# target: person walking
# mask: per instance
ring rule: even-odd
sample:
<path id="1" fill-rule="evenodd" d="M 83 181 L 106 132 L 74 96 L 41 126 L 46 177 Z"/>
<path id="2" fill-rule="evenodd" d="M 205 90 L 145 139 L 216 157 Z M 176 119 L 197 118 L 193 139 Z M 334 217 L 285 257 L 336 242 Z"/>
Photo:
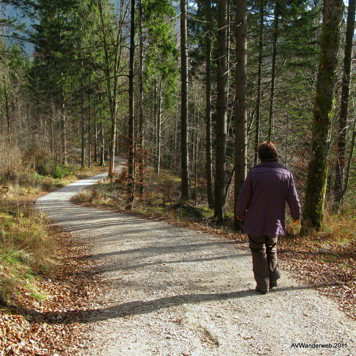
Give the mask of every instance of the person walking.
<path id="1" fill-rule="evenodd" d="M 279 236 L 284 235 L 285 231 L 285 207 L 287 202 L 294 223 L 299 222 L 301 211 L 299 198 L 296 190 L 292 173 L 278 162 L 278 155 L 275 145 L 269 141 L 265 141 L 258 146 L 258 156 L 261 163 L 253 167 L 249 172 L 240 191 L 235 212 L 237 220 L 244 221 L 243 228 L 243 232 L 247 234 L 249 239 L 249 245 L 252 256 L 254 278 L 256 282 L 256 291 L 262 294 L 268 293 L 270 289 L 277 287 L 277 280 L 281 277 L 278 265 L 277 256 L 277 241 Z"/>

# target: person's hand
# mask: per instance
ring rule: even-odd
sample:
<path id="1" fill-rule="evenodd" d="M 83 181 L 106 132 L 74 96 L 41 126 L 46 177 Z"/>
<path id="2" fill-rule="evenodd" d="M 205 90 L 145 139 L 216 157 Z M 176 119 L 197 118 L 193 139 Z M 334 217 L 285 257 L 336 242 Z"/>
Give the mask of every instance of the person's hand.
<path id="1" fill-rule="evenodd" d="M 244 218 L 243 216 L 237 216 L 236 214 L 236 220 L 241 222 L 245 219 Z"/>
<path id="2" fill-rule="evenodd" d="M 235 230 L 239 232 L 242 232 L 242 227 L 244 219 L 244 217 L 242 216 L 235 215 L 236 220 L 235 221 Z"/>

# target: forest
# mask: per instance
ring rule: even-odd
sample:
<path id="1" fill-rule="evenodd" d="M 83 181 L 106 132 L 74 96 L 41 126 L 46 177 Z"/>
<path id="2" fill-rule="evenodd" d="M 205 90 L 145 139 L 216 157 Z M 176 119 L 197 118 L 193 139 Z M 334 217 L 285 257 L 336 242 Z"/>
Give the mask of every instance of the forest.
<path id="1" fill-rule="evenodd" d="M 180 0 L 51 0 L 2 0 L 0 7 L 0 179 L 2 184 L 12 180 L 21 180 L 22 173 L 65 176 L 74 164 L 83 167 L 108 164 L 108 176 L 114 177 L 115 156 L 127 157 L 127 209 L 131 209 L 143 196 L 150 173 L 170 172 L 180 178 L 179 198 L 183 201 L 197 201 L 213 209 L 214 219 L 221 224 L 233 213 L 239 190 L 248 170 L 257 163 L 257 145 L 266 140 L 276 142 L 280 162 L 293 172 L 303 205 L 302 230 L 321 229 L 325 213 L 354 212 L 354 181 L 353 171 L 355 134 L 355 84 L 352 80 L 352 70 L 355 1 L 329 0 L 218 0 Z"/>
<path id="2" fill-rule="evenodd" d="M 233 351 L 218 354 L 236 354 L 235 340 L 249 346 L 250 354 L 282 354 L 282 343 L 288 356 L 292 346 L 285 343 L 333 342 L 351 355 L 353 326 L 336 313 L 338 309 L 355 320 L 355 134 L 356 110 L 354 57 L 355 0 L 0 0 L 0 355 L 74 355 L 93 346 L 91 317 L 94 313 L 103 326 L 116 321 L 115 332 L 124 333 L 120 338 L 104 329 L 105 335 L 128 345 L 130 326 L 135 325 L 132 352 L 144 334 L 157 355 L 158 342 L 180 344 L 165 354 L 191 355 L 192 340 L 215 355 L 216 347 L 231 346 Z M 302 207 L 302 220 L 294 221 L 286 213 L 286 234 L 278 240 L 280 268 L 295 279 L 285 278 L 269 299 L 256 299 L 249 262 L 252 257 L 243 249 L 247 239 L 234 212 L 241 187 L 250 169 L 258 163 L 257 147 L 263 141 L 272 141 L 277 147 L 279 162 L 292 172 Z M 67 184 L 100 174 L 107 177 L 81 191 Z M 58 188 L 72 189 L 73 197 L 60 203 L 49 195 L 62 193 Z M 209 332 L 221 322 L 221 339 Z M 55 219 L 67 215 L 67 226 Z M 113 301 L 106 305 L 105 298 L 114 295 Z M 330 306 L 324 295 L 338 304 Z M 262 320 L 269 332 L 261 332 Z M 256 325 L 250 324 L 254 314 Z"/>

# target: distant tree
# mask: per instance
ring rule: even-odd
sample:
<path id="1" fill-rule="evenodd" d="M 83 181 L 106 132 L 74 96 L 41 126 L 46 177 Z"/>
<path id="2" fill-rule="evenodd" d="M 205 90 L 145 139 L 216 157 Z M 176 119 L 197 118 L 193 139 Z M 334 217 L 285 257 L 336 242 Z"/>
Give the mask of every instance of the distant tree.
<path id="1" fill-rule="evenodd" d="M 54 103 L 56 110 L 59 114 L 61 126 L 61 162 L 66 165 L 68 162 L 68 150 L 67 145 L 68 137 L 68 110 L 67 105 L 71 96 L 70 91 L 72 84 L 72 74 L 77 72 L 76 68 L 77 62 L 73 60 L 73 54 L 76 47 L 76 34 L 79 29 L 77 20 L 75 21 L 78 5 L 78 1 L 64 1 L 54 0 L 50 2 L 42 0 L 38 0 L 35 7 L 36 13 L 39 21 L 33 25 L 34 29 L 32 40 L 35 45 L 35 58 L 32 75 L 36 84 L 37 93 L 41 93 L 41 98 L 45 101 L 46 99 Z"/>
<path id="2" fill-rule="evenodd" d="M 143 3 L 143 31 L 145 38 L 144 44 L 145 56 L 145 64 L 144 73 L 146 97 L 145 102 L 146 108 L 149 103 L 153 111 L 151 120 L 148 120 L 149 116 L 146 109 L 145 116 L 146 116 L 145 123 L 147 130 L 147 146 L 144 152 L 148 152 L 150 141 L 154 153 L 152 156 L 155 169 L 157 174 L 160 174 L 161 165 L 166 152 L 170 155 L 175 152 L 169 144 L 162 144 L 162 139 L 168 139 L 169 135 L 165 136 L 167 118 L 180 99 L 177 90 L 177 84 L 179 73 L 178 54 L 177 43 L 175 29 L 174 17 L 176 13 L 172 5 L 170 0 L 145 0 Z M 180 157 L 179 152 L 172 157 L 171 162 Z M 151 141 L 149 138 L 149 131 L 151 131 Z M 167 125 L 173 125 L 173 122 Z"/>
<path id="3" fill-rule="evenodd" d="M 320 43 L 320 53 L 318 74 L 314 109 L 313 113 L 312 142 L 311 141 L 312 154 L 308 169 L 308 175 L 303 213 L 302 228 L 303 233 L 310 228 L 320 229 L 323 221 L 324 211 L 324 206 L 328 169 L 328 164 L 327 160 L 330 143 L 329 140 L 329 134 L 331 122 L 333 94 L 335 83 L 335 75 L 340 36 L 340 23 L 342 15 L 342 0 L 324 0 L 322 32 Z"/>
<path id="4" fill-rule="evenodd" d="M 118 100 L 120 79 L 127 76 L 123 69 L 125 63 L 127 62 L 123 60 L 123 50 L 125 42 L 124 33 L 124 23 L 127 10 L 123 0 L 120 0 L 120 5 L 119 18 L 117 21 L 112 3 L 107 0 L 95 0 L 95 5 L 99 13 L 100 20 L 98 26 L 99 45 L 103 52 L 104 61 L 102 67 L 106 84 L 106 94 L 109 105 L 110 121 L 111 122 L 110 133 L 109 151 L 110 155 L 109 162 L 109 176 L 112 177 L 114 173 L 116 145 L 117 129 Z"/>

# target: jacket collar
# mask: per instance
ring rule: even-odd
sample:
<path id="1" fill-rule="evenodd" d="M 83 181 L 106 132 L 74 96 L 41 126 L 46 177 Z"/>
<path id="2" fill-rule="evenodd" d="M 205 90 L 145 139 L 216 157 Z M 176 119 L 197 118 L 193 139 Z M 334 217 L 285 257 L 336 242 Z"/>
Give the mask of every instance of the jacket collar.
<path id="1" fill-rule="evenodd" d="M 286 168 L 283 165 L 276 161 L 264 161 L 266 162 L 261 162 L 261 163 L 255 166 L 255 168 L 266 168 L 264 167 L 271 168 Z"/>

